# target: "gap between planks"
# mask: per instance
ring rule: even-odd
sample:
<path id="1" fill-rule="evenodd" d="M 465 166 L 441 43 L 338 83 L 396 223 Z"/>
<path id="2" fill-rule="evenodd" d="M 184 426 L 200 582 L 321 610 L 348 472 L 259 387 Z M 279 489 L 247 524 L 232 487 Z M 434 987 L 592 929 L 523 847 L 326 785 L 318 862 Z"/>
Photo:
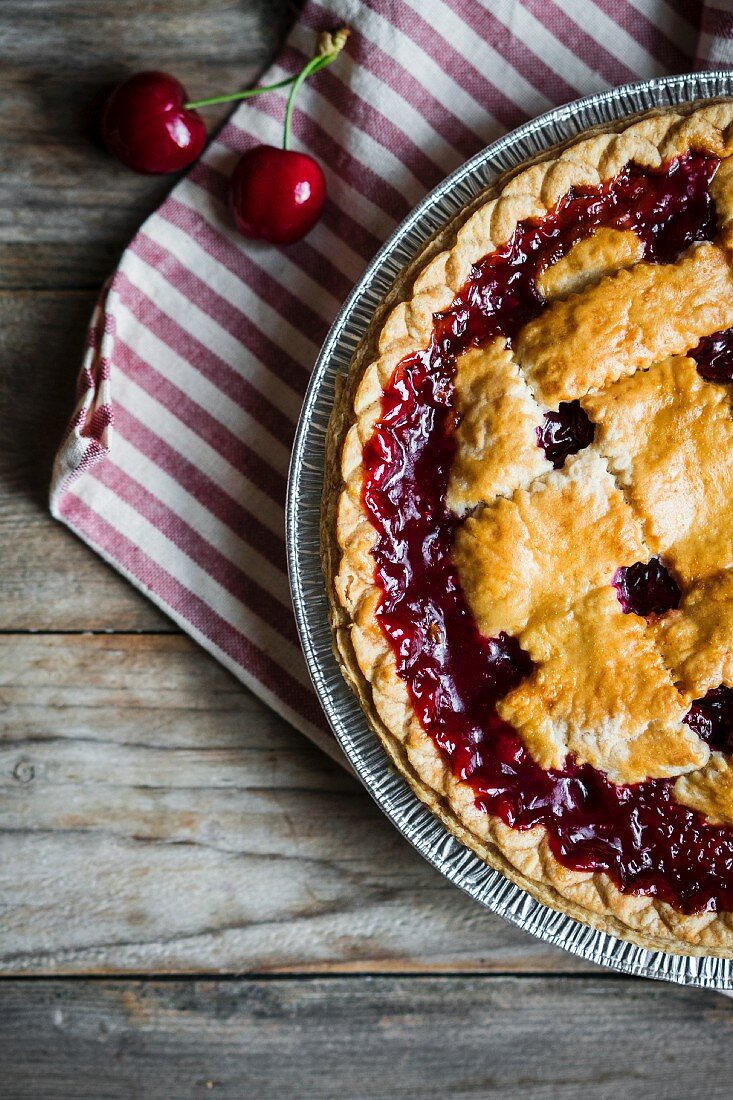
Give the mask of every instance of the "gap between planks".
<path id="1" fill-rule="evenodd" d="M 4 983 L 0 1038 L 4 1088 L 13 1100 L 68 1100 L 129 1100 L 131 1096 L 171 1100 L 213 1095 L 225 1100 L 271 1100 L 293 1096 L 306 1100 L 414 1100 L 415 1096 L 466 1100 L 553 1100 L 688 1099 L 728 1100 L 733 1063 L 730 1002 L 703 991 L 609 978 L 522 977 L 508 976 L 317 978 L 220 981 L 214 980 Z"/>
<path id="2" fill-rule="evenodd" d="M 89 983 L 94 985 L 132 982 L 176 985 L 191 982 L 232 983 L 266 983 L 350 981 L 355 982 L 378 979 L 427 981 L 440 980 L 470 981 L 483 980 L 490 981 L 511 980 L 536 982 L 542 980 L 577 982 L 598 981 L 604 983 L 626 984 L 643 980 L 618 972 L 597 967 L 591 972 L 547 972 L 539 969 L 483 971 L 479 970 L 387 968 L 351 970 L 308 969 L 296 971 L 197 971 L 189 973 L 126 971 L 119 975 L 108 973 L 45 974 L 0 973 L 0 986 L 11 982 L 32 985 L 57 981 L 79 985 Z M 657 984 L 688 988 L 661 981 Z"/>
<path id="3" fill-rule="evenodd" d="M 94 634 L 42 635 L 20 633 L 0 637 L 0 691 L 4 703 L 0 731 L 0 894 L 4 903 L 0 972 L 45 974 L 243 973 L 538 971 L 553 973 L 594 969 L 509 926 L 454 888 L 403 840 L 357 783 L 243 687 L 185 635 Z"/>

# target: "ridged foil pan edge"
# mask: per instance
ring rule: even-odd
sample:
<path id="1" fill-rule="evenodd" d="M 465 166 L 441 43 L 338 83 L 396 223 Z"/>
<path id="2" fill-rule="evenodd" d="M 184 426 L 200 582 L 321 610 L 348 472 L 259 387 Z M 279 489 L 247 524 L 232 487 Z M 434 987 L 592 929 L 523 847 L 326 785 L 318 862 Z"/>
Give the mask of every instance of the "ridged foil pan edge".
<path id="1" fill-rule="evenodd" d="M 414 847 L 450 880 L 490 910 L 541 939 L 586 960 L 626 973 L 719 990 L 733 990 L 733 960 L 646 950 L 585 925 L 543 905 L 488 866 L 449 833 L 394 770 L 339 669 L 333 654 L 320 552 L 320 516 L 326 431 L 334 397 L 334 379 L 346 370 L 378 304 L 399 273 L 432 234 L 501 173 L 591 127 L 644 111 L 733 93 L 733 73 L 718 71 L 655 79 L 610 90 L 567 104 L 531 121 L 494 142 L 448 177 L 413 210 L 372 262 L 339 313 L 320 352 L 303 405 L 291 459 L 286 515 L 289 576 L 297 625 L 313 685 L 334 732 L 352 766 L 379 806 Z"/>

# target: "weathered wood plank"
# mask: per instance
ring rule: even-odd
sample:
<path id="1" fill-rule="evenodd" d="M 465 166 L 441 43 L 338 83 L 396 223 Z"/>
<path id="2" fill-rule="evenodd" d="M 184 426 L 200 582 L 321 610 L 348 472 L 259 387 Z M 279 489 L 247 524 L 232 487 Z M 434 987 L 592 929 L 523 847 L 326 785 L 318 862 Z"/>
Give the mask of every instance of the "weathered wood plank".
<path id="1" fill-rule="evenodd" d="M 47 495 L 51 464 L 73 405 L 74 386 L 81 359 L 85 333 L 95 295 L 91 293 L 4 293 L 0 293 L 0 570 L 0 629 L 76 630 L 80 629 L 175 630 L 173 624 L 136 590 L 48 514 Z"/>
<path id="2" fill-rule="evenodd" d="M 0 36 L 0 91 L 4 108 L 0 116 L 0 287 L 97 287 L 109 272 L 128 239 L 171 187 L 171 178 L 138 177 L 112 160 L 100 145 L 95 132 L 100 107 L 112 84 L 142 67 L 172 71 L 197 98 L 242 88 L 254 81 L 276 51 L 299 6 L 291 0 L 250 0 L 232 5 L 224 0 L 186 0 L 141 4 L 121 0 L 3 0 L 3 32 Z M 206 116 L 213 130 L 228 109 L 208 108 Z"/>
<path id="3" fill-rule="evenodd" d="M 733 1069 L 733 1004 L 714 994 L 620 979 L 483 977 L 139 982 L 4 982 L 0 1034 L 3 1093 L 14 1100 L 86 1100 L 149 1098 L 179 1100 L 210 1095 L 225 1100 L 270 1100 L 287 1097 L 311 1100 L 398 1100 L 403 1097 L 500 1098 L 504 1100 L 644 1100 L 663 1096 L 667 1100 L 728 1100 Z"/>
<path id="4" fill-rule="evenodd" d="M 580 964 L 492 917 L 440 877 L 399 837 L 358 784 L 260 703 L 190 641 L 182 636 L 35 636 L 0 637 L 0 971 L 33 973 L 402 969 L 579 970 Z"/>

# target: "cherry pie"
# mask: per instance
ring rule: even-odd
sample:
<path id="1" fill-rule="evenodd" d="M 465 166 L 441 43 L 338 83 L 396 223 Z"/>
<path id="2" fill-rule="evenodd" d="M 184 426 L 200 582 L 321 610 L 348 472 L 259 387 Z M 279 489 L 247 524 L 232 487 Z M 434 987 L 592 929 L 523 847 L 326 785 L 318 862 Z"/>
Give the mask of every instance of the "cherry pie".
<path id="1" fill-rule="evenodd" d="M 337 656 L 375 731 L 414 790 L 461 840 L 544 903 L 646 947 L 733 956 L 733 153 L 733 102 L 722 101 L 630 120 L 625 127 L 594 132 L 501 180 L 441 232 L 391 289 L 338 394 L 331 426 L 323 542 Z"/>

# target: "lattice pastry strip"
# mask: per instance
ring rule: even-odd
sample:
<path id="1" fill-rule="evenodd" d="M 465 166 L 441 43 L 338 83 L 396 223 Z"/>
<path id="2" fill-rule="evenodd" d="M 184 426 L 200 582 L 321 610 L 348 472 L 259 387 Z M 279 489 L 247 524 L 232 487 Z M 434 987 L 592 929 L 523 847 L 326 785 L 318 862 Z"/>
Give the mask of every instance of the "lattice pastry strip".
<path id="1" fill-rule="evenodd" d="M 483 347 L 471 349 L 457 359 L 455 381 L 455 405 L 458 420 L 455 432 L 456 452 L 451 472 L 447 495 L 448 508 L 461 514 L 483 502 L 490 502 L 498 496 L 509 496 L 518 488 L 527 486 L 538 476 L 553 469 L 537 442 L 536 431 L 543 413 L 520 374 L 515 358 L 502 337 Z"/>
<path id="2" fill-rule="evenodd" d="M 674 796 L 677 801 L 701 813 L 712 823 L 733 825 L 733 760 L 720 752 L 712 752 L 708 763 L 701 769 L 682 776 L 675 782 L 673 789 Z"/>
<path id="3" fill-rule="evenodd" d="M 536 618 L 569 608 L 593 588 L 610 583 L 618 567 L 649 559 L 641 526 L 616 486 L 601 457 L 591 448 L 567 460 L 564 468 L 536 480 L 528 491 L 520 490 L 509 500 L 501 499 L 471 515 L 456 533 L 453 555 L 467 597 L 480 630 L 489 638 L 503 632 L 517 636 Z"/>
<path id="4" fill-rule="evenodd" d="M 724 685 L 733 688 L 733 570 L 726 570 L 699 584 L 694 585 L 684 596 L 679 608 L 666 614 L 657 626 L 662 653 L 677 682 L 694 698 L 701 698 L 711 689 Z"/>
<path id="5" fill-rule="evenodd" d="M 503 632 L 516 636 L 535 663 L 534 673 L 498 706 L 500 713 L 517 728 L 527 748 L 543 767 L 561 767 L 568 753 L 603 770 L 620 782 L 675 775 L 706 762 L 708 747 L 682 722 L 690 701 L 677 690 L 657 648 L 655 635 L 638 616 L 624 615 L 611 582 L 618 567 L 649 558 L 640 525 L 597 452 L 590 449 L 568 460 L 565 469 L 539 479 L 527 490 L 478 511 L 458 531 L 453 553 L 466 595 L 481 632 L 491 637 Z M 638 666 L 646 669 L 643 679 L 637 676 Z"/>
<path id="6" fill-rule="evenodd" d="M 670 355 L 686 352 L 704 336 L 733 325 L 733 276 L 723 251 L 713 244 L 698 244 L 675 264 L 640 263 L 628 270 L 622 270 L 572 297 L 554 302 L 547 310 L 524 327 L 516 342 L 517 357 L 537 399 L 551 406 L 581 397 Z"/>
<path id="7" fill-rule="evenodd" d="M 635 233 L 602 226 L 589 236 L 578 241 L 568 252 L 539 275 L 537 282 L 538 289 L 544 298 L 549 301 L 570 296 L 584 290 L 605 276 L 609 276 L 622 269 L 631 267 L 643 258 L 643 243 Z"/>
<path id="8" fill-rule="evenodd" d="M 536 663 L 533 673 L 498 704 L 499 713 L 518 730 L 526 747 L 543 768 L 561 768 L 568 754 L 603 771 L 618 783 L 632 783 L 652 778 L 673 776 L 704 765 L 710 753 L 705 743 L 682 722 L 690 703 L 675 687 L 643 619 L 622 612 L 615 589 L 609 585 L 589 592 L 564 613 L 546 617 L 520 634 L 520 642 Z"/>
<path id="9" fill-rule="evenodd" d="M 671 566 L 685 587 L 733 564 L 733 511 L 729 505 L 733 497 L 733 426 L 726 388 L 705 382 L 698 373 L 695 362 L 687 357 L 672 357 L 583 399 L 582 404 L 596 425 L 595 443 L 606 457 L 643 525 L 646 541 L 653 553 L 661 555 Z"/>

